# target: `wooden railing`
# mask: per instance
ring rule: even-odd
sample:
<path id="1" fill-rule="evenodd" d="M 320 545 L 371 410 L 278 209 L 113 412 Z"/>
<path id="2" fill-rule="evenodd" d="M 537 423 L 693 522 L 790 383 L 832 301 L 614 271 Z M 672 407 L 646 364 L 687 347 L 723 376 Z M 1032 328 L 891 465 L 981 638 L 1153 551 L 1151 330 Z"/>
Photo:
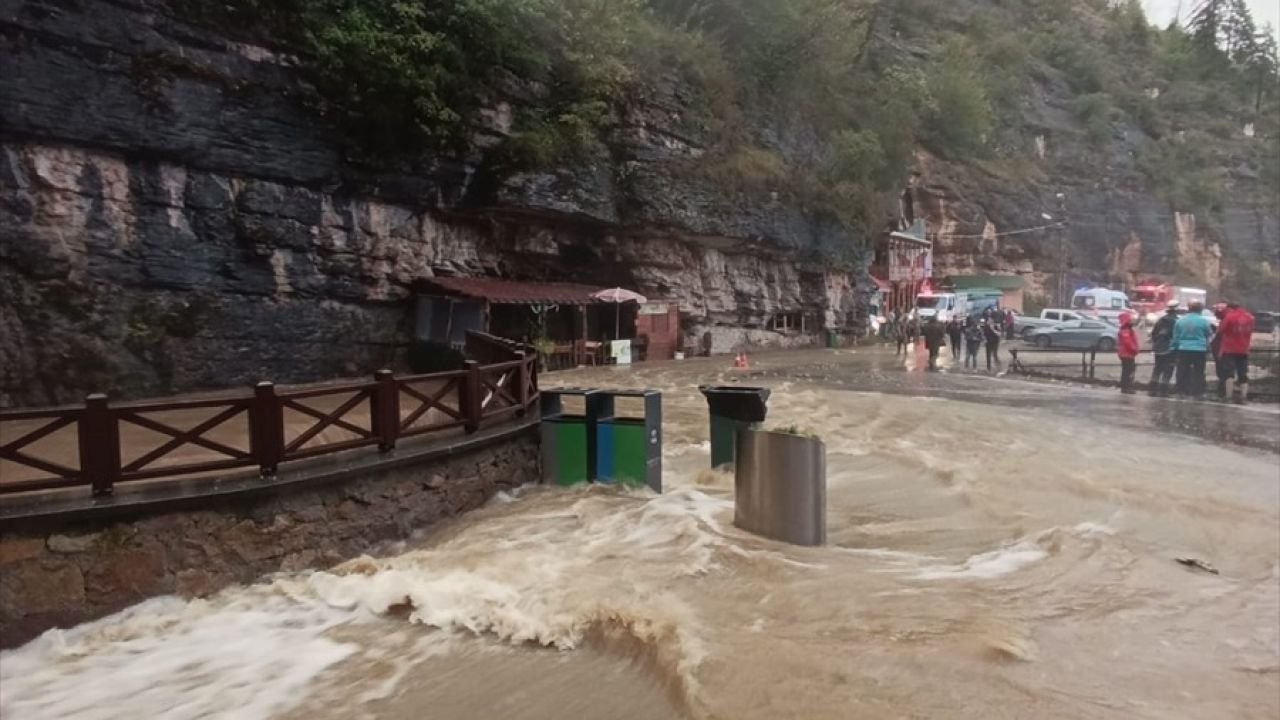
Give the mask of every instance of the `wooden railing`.
<path id="1" fill-rule="evenodd" d="M 461 371 L 399 377 L 382 370 L 370 381 L 280 391 L 270 382 L 259 383 L 252 392 L 205 399 L 113 404 L 102 394 L 89 395 L 82 407 L 0 412 L 0 494 L 87 486 L 96 495 L 110 495 L 116 484 L 202 475 L 255 466 L 263 477 L 274 476 L 282 463 L 374 446 L 386 453 L 402 439 L 450 431 L 466 434 L 525 414 L 537 399 L 536 358 L 517 352 L 514 360 L 483 365 L 469 360 Z"/>
<path id="2" fill-rule="evenodd" d="M 515 360 L 523 354 L 529 356 L 536 355 L 533 347 L 508 339 L 486 333 L 475 331 L 467 331 L 465 341 L 465 353 L 468 358 L 476 360 L 484 364 L 490 364 Z"/>

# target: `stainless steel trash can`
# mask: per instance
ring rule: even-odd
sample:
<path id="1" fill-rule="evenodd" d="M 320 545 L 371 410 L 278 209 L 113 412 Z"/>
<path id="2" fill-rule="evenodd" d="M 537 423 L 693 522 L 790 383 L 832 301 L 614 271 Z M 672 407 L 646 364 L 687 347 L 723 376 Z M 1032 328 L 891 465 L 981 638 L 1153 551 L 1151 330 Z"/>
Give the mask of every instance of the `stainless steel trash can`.
<path id="1" fill-rule="evenodd" d="M 738 432 L 735 477 L 735 525 L 747 531 L 780 541 L 803 546 L 818 546 L 826 543 L 826 502 L 825 445 L 820 439 L 801 435 L 745 429 Z"/>

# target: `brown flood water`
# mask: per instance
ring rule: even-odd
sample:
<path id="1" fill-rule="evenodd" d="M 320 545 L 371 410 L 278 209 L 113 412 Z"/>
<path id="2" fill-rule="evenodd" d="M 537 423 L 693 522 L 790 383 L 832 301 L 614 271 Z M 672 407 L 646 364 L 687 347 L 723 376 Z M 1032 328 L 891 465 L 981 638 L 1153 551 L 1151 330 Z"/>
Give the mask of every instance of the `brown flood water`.
<path id="1" fill-rule="evenodd" d="M 716 719 L 977 718 L 1276 718 L 1280 711 L 1280 416 L 1264 409 L 1213 407 L 982 377 L 905 372 L 889 353 L 790 352 L 762 358 L 751 372 L 735 375 L 722 358 L 636 368 L 582 370 L 546 379 L 558 384 L 656 388 L 664 392 L 667 493 L 533 489 L 495 503 L 417 541 L 327 572 L 292 575 L 197 602 L 160 599 L 0 655 L 0 713 L 6 718 L 485 718 Z M 825 548 L 797 549 L 753 537 L 732 527 L 732 477 L 709 471 L 705 404 L 695 385 L 738 380 L 773 387 L 769 425 L 797 424 L 821 434 L 828 444 L 829 541 Z M 1217 576 L 1177 564 L 1176 557 L 1198 557 L 1220 570 Z"/>

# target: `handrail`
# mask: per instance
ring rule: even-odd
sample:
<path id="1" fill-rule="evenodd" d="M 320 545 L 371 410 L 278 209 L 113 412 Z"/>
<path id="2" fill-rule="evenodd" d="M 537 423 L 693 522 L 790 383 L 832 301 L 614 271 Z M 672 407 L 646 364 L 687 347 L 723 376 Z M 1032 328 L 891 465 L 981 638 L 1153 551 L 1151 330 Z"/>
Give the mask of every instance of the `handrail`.
<path id="1" fill-rule="evenodd" d="M 260 383 L 252 390 L 213 398 L 158 400 L 110 404 L 104 394 L 89 395 L 81 406 L 0 411 L 0 459 L 37 474 L 7 481 L 0 479 L 0 495 L 90 486 L 94 495 L 110 495 L 118 483 L 176 478 L 256 466 L 262 478 L 276 476 L 280 464 L 376 445 L 381 452 L 391 451 L 399 439 L 461 428 L 469 434 L 502 418 L 525 415 L 537 400 L 536 355 L 515 351 L 516 360 L 481 365 L 469 360 L 463 370 L 398 377 L 388 370 L 376 372 L 373 379 L 278 391 L 271 382 Z M 45 438 L 69 428 L 75 433 L 79 464 L 73 466 L 70 456 L 52 460 L 32 454 L 31 447 Z M 130 451 L 121 429 L 168 437 L 124 462 L 121 458 Z M 154 413 L 202 411 L 185 423 L 150 416 Z M 311 424 L 286 423 L 286 412 Z M 332 398 L 328 405 L 315 401 Z"/>
<path id="2" fill-rule="evenodd" d="M 1097 369 L 1118 369 L 1123 365 L 1113 350 L 1103 351 L 1097 349 L 1020 347 L 1014 347 L 1009 350 L 1011 359 L 1009 366 L 1010 372 L 1031 377 L 1041 377 L 1082 382 L 1087 384 L 1118 385 L 1117 379 L 1098 378 Z M 1253 347 L 1249 353 L 1252 364 L 1264 368 L 1274 365 L 1280 353 L 1277 348 Z M 1041 362 L 1036 356 L 1050 355 L 1057 356 L 1080 354 L 1080 362 Z M 1264 390 L 1255 390 L 1249 396 L 1262 400 L 1280 399 L 1280 395 Z M 1139 349 L 1139 357 L 1154 355 L 1151 348 Z M 1274 377 L 1273 371 L 1264 371 L 1260 378 Z M 1136 388 L 1146 388 L 1147 384 L 1135 381 Z M 1151 367 L 1145 362 L 1142 367 Z"/>

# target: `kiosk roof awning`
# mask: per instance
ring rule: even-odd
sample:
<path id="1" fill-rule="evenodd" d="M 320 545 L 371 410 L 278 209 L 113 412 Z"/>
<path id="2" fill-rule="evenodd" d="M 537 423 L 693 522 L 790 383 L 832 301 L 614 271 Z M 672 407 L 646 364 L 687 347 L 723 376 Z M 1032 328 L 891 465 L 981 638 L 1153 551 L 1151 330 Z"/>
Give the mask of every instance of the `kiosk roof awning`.
<path id="1" fill-rule="evenodd" d="M 431 277 L 420 280 L 421 289 L 430 294 L 487 301 L 492 304 L 525 305 L 587 305 L 599 303 L 592 295 L 607 289 L 602 287 L 571 283 L 521 282 L 489 278 L 445 277 Z"/>

